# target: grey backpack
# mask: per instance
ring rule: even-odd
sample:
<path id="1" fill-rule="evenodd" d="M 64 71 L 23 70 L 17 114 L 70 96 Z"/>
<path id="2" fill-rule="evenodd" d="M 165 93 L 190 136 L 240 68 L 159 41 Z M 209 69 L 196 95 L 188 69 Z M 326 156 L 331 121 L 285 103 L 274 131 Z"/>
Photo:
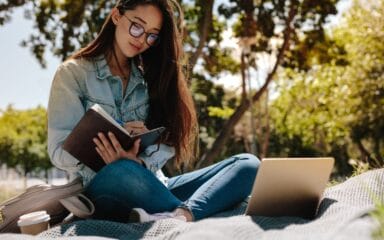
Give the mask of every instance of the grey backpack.
<path id="1" fill-rule="evenodd" d="M 0 233 L 19 233 L 20 231 L 17 222 L 20 216 L 32 212 L 45 210 L 50 216 L 50 225 L 53 226 L 62 223 L 66 217 L 75 216 L 81 218 L 88 218 L 94 213 L 94 206 L 90 200 L 86 196 L 82 195 L 83 189 L 81 178 L 78 178 L 67 184 L 58 186 L 46 184 L 37 185 L 27 188 L 26 191 L 0 204 Z"/>

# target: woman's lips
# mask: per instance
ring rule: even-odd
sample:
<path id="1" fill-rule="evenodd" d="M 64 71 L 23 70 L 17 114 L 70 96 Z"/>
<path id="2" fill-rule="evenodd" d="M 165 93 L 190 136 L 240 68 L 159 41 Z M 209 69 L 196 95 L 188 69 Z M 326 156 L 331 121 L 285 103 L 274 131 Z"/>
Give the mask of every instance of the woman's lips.
<path id="1" fill-rule="evenodd" d="M 136 51 L 140 51 L 141 47 L 135 45 L 131 43 L 130 44 Z"/>

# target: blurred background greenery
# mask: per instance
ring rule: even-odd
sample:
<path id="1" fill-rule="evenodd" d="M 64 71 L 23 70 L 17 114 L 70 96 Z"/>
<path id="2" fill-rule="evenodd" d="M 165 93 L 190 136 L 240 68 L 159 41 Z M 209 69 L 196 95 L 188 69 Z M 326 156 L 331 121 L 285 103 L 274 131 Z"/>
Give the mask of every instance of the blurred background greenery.
<path id="1" fill-rule="evenodd" d="M 200 130 L 200 150 L 198 160 L 192 165 L 180 170 L 174 169 L 170 162 L 165 169 L 168 174 L 199 168 L 221 160 L 227 156 L 241 152 L 251 152 L 260 157 L 297 156 L 333 156 L 336 160 L 335 176 L 349 176 L 355 168 L 375 168 L 384 166 L 384 138 L 384 46 L 382 42 L 384 34 L 384 1 L 352 1 L 349 8 L 340 16 L 337 7 L 344 0 L 181 0 L 185 12 L 184 45 L 186 51 L 185 70 L 190 76 L 189 81 L 198 111 Z M 30 51 L 43 68 L 47 63 L 45 57 L 48 51 L 63 61 L 79 47 L 83 46 L 95 37 L 108 12 L 116 1 L 42 0 L 23 1 L 13 0 L 0 3 L 0 28 L 12 21 L 13 10 L 20 8 L 25 10 L 25 17 L 35 23 L 28 39 L 20 39 L 26 51 Z M 0 163 L 17 170 L 23 177 L 52 168 L 46 152 L 46 109 L 40 106 L 33 109 L 19 110 L 10 105 L 0 111 Z M 228 78 L 235 87 L 229 88 L 216 84 L 216 79 Z M 233 41 L 235 46 L 224 46 L 223 41 Z M 337 16 L 337 24 L 332 24 L 331 16 Z"/>

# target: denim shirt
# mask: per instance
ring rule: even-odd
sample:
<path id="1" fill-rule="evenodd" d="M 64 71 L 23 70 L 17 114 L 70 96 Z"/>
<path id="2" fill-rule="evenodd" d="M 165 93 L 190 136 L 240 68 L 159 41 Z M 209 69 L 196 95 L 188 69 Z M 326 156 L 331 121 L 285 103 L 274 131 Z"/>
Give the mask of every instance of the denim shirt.
<path id="1" fill-rule="evenodd" d="M 125 93 L 123 96 L 123 86 L 120 77 L 112 75 L 108 65 L 104 57 L 99 57 L 92 61 L 88 61 L 83 59 L 75 59 L 69 60 L 60 65 L 54 77 L 51 88 L 48 106 L 48 153 L 53 164 L 58 168 L 67 171 L 72 179 L 77 176 L 82 176 L 84 187 L 89 183 L 96 173 L 73 157 L 62 148 L 62 144 L 75 126 L 84 114 L 92 105 L 96 103 L 103 107 L 112 117 L 123 122 L 134 121 L 145 121 L 148 115 L 149 105 L 149 98 L 146 83 L 140 71 L 132 61 L 130 79 Z M 174 156 L 175 152 L 174 148 L 164 144 L 148 146 L 139 156 L 144 162 L 147 168 L 152 172 L 167 186 L 167 179 L 161 171 L 161 169 L 168 160 Z"/>

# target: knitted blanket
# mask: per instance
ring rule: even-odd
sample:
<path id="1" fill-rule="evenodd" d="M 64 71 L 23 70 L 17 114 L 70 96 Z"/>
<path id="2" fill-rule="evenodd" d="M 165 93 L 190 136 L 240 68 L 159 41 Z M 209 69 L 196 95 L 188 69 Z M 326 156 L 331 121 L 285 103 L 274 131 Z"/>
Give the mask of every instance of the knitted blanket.
<path id="1" fill-rule="evenodd" d="M 0 239 L 46 239 L 60 237 L 65 237 L 71 239 L 105 239 L 109 238 L 126 239 L 188 239 L 192 240 L 199 239 L 235 239 L 239 240 L 246 239 L 346 239 L 371 239 L 372 232 L 379 227 L 377 221 L 369 215 L 375 207 L 375 203 L 384 201 L 384 168 L 367 172 L 358 176 L 351 178 L 340 184 L 327 188 L 322 199 L 316 218 L 311 220 L 295 217 L 277 217 L 247 216 L 243 215 L 247 203 L 244 202 L 232 210 L 222 212 L 204 220 L 188 223 L 172 219 L 166 219 L 143 224 L 137 223 L 128 224 L 96 220 L 87 220 L 79 221 L 49 229 L 36 237 L 12 234 L 0 235 Z"/>

